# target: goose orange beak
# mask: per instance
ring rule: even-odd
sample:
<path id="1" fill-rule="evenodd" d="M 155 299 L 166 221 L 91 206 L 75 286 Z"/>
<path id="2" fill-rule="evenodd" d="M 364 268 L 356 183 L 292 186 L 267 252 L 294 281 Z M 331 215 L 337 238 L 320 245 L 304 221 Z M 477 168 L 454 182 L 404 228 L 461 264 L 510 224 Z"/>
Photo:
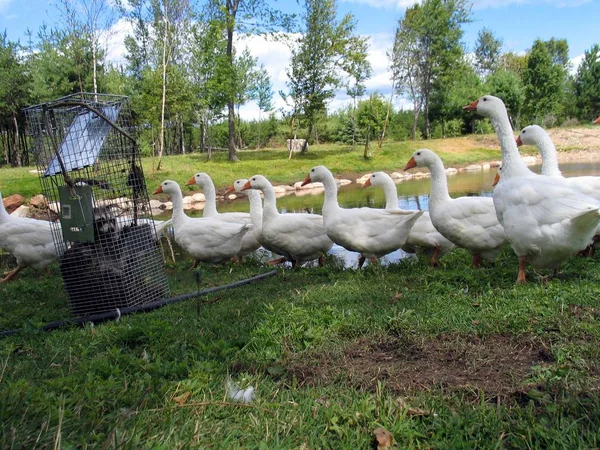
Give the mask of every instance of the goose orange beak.
<path id="1" fill-rule="evenodd" d="M 160 186 L 152 192 L 154 193 L 152 194 L 158 194 L 163 193 L 162 185 Z"/>
<path id="2" fill-rule="evenodd" d="M 369 177 L 366 182 L 363 184 L 362 188 L 366 188 L 371 186 L 371 182 Z"/>
<path id="3" fill-rule="evenodd" d="M 600 124 L 600 116 L 599 116 L 594 120 L 593 124 Z"/>
<path id="4" fill-rule="evenodd" d="M 416 160 L 415 162 L 414 157 L 411 157 L 405 166 L 403 170 L 405 171 L 415 167 L 417 166 Z"/>
<path id="5" fill-rule="evenodd" d="M 500 173 L 496 173 L 495 177 L 493 181 L 492 186 L 496 186 L 497 184 L 500 180 Z"/>
<path id="6" fill-rule="evenodd" d="M 230 186 L 226 189 L 225 194 L 226 195 L 235 191 L 235 189 L 233 185 Z"/>
<path id="7" fill-rule="evenodd" d="M 195 185 L 196 183 L 195 177 L 193 176 L 187 181 L 186 186 L 189 185 Z"/>
<path id="8" fill-rule="evenodd" d="M 244 185 L 242 189 L 241 190 L 243 191 L 249 189 L 251 189 L 251 185 L 250 181 L 247 181 Z"/>
<path id="9" fill-rule="evenodd" d="M 301 186 L 305 186 L 307 184 L 311 183 L 312 181 L 310 177 L 310 175 L 307 175 L 306 177 L 301 184 Z"/>
<path id="10" fill-rule="evenodd" d="M 518 147 L 523 145 L 522 141 L 520 136 L 519 135 L 516 139 L 516 144 Z"/>
<path id="11" fill-rule="evenodd" d="M 463 107 L 463 110 L 468 111 L 477 111 L 478 101 L 479 100 L 476 100 Z"/>

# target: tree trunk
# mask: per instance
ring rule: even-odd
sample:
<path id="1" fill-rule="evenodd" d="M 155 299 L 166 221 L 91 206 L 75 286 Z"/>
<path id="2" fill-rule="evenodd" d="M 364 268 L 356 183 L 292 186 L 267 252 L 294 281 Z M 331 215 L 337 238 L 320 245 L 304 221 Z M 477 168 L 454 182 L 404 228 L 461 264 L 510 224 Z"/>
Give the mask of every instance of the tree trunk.
<path id="1" fill-rule="evenodd" d="M 307 152 L 308 145 L 309 139 L 312 133 L 313 127 L 313 123 L 312 118 L 309 122 L 309 127 L 308 131 L 307 136 L 303 145 L 303 147 L 301 153 L 304 154 Z"/>
<path id="2" fill-rule="evenodd" d="M 415 107 L 413 110 L 413 120 L 412 135 L 412 139 L 415 140 L 416 138 L 416 134 L 418 123 L 418 119 L 420 111 L 420 108 Z"/>
<path id="3" fill-rule="evenodd" d="M 387 109 L 383 127 L 382 132 L 378 141 L 378 148 L 381 149 L 383 140 L 384 140 L 388 123 L 389 119 L 392 102 L 393 100 L 395 84 L 395 80 L 393 80 L 389 103 Z"/>
<path id="4" fill-rule="evenodd" d="M 21 166 L 21 161 L 19 149 L 19 132 L 17 119 L 15 115 L 13 115 L 13 120 L 15 128 L 14 143 L 14 159 L 15 165 L 20 166 Z"/>
<path id="5" fill-rule="evenodd" d="M 156 170 L 160 171 L 161 164 L 164 151 L 164 122 L 166 98 L 166 87 L 167 51 L 168 18 L 168 6 L 166 1 L 164 4 L 165 9 L 164 16 L 165 24 L 163 37 L 162 72 L 162 90 L 161 113 L 161 120 L 159 134 L 159 138 L 158 161 Z"/>
<path id="6" fill-rule="evenodd" d="M 258 129 L 257 130 L 257 144 L 256 149 L 258 150 L 260 147 L 260 140 L 261 122 L 261 110 L 259 107 Z"/>
<path id="7" fill-rule="evenodd" d="M 430 130 L 429 109 L 429 99 L 427 95 L 425 97 L 425 106 L 424 110 L 425 122 L 425 138 L 428 139 L 430 138 Z"/>
<path id="8" fill-rule="evenodd" d="M 230 85 L 229 99 L 227 104 L 228 110 L 228 141 L 229 161 L 238 161 L 235 142 L 236 137 L 235 128 L 235 108 L 233 87 Z M 235 18 L 237 11 L 239 0 L 227 0 L 226 7 L 230 17 L 227 17 L 227 41 L 226 54 L 230 69 L 233 70 L 233 38 L 235 23 Z"/>

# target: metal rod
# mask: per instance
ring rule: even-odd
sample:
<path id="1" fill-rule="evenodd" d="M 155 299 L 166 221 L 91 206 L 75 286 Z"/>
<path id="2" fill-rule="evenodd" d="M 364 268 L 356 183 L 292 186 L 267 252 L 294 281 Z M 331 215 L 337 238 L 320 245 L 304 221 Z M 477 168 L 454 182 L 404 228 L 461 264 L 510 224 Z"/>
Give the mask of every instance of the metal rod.
<path id="1" fill-rule="evenodd" d="M 278 274 L 276 269 L 263 274 L 257 275 L 249 278 L 224 285 L 206 289 L 199 291 L 169 298 L 131 307 L 127 307 L 120 309 L 111 310 L 103 313 L 61 321 L 57 321 L 49 323 L 41 327 L 39 331 L 50 331 L 70 325 L 84 325 L 89 322 L 98 323 L 119 318 L 124 315 L 136 312 L 146 312 L 163 306 L 180 302 L 188 299 L 206 295 L 252 283 Z M 0 331 L 0 338 L 17 334 L 23 330 L 20 329 Z"/>

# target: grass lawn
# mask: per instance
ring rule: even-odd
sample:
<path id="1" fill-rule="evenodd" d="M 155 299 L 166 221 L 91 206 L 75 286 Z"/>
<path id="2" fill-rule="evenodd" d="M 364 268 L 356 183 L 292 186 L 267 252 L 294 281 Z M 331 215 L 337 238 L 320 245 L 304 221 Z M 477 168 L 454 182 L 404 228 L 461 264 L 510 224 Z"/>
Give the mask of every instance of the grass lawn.
<path id="1" fill-rule="evenodd" d="M 331 144 L 327 145 L 311 146 L 308 153 L 304 155 L 295 154 L 290 161 L 284 148 L 239 152 L 239 162 L 232 163 L 228 161 L 226 152 L 214 153 L 212 159 L 208 162 L 206 155 L 199 153 L 164 157 L 160 171 L 153 174 L 153 158 L 143 158 L 143 167 L 148 190 L 150 194 L 164 179 L 171 179 L 183 186 L 195 172 L 202 171 L 210 174 L 217 188 L 223 188 L 240 178 L 246 178 L 259 173 L 265 175 L 273 184 L 290 183 L 303 180 L 311 167 L 322 164 L 327 166 L 335 175 L 350 174 L 363 174 L 370 171 L 383 170 L 390 171 L 401 170 L 416 149 L 426 146 L 438 152 L 446 164 L 452 165 L 500 159 L 499 147 L 485 147 L 479 142 L 478 137 L 469 136 L 442 140 L 396 142 L 384 144 L 381 150 L 373 147 L 373 157 L 367 160 L 363 159 L 363 148 L 358 146 L 353 149 L 349 146 Z M 18 193 L 29 198 L 41 192 L 40 183 L 37 173 L 29 173 L 36 167 L 20 168 L 5 168 L 0 168 L 0 191 L 5 197 L 11 194 Z"/>
<path id="2" fill-rule="evenodd" d="M 266 449 L 371 448 L 375 428 L 389 429 L 400 448 L 597 448 L 600 444 L 600 399 L 598 395 L 600 368 L 600 262 L 576 257 L 564 265 L 562 277 L 542 284 L 531 270 L 528 285 L 516 286 L 517 259 L 508 249 L 492 267 L 473 271 L 468 253 L 457 249 L 441 260 L 441 268 L 431 269 L 424 260 L 410 259 L 385 267 L 369 267 L 362 271 L 344 270 L 331 258 L 323 268 L 279 269 L 277 275 L 260 282 L 94 326 L 72 327 L 48 333 L 36 331 L 40 324 L 68 316 L 67 302 L 56 264 L 48 277 L 26 269 L 15 282 L 0 285 L 1 329 L 20 328 L 22 333 L 0 340 L 0 440 L 3 448 L 164 448 L 262 448 Z M 227 283 L 271 270 L 249 260 L 242 265 L 202 266 L 201 288 Z M 166 266 L 173 295 L 198 289 L 186 255 L 178 255 L 176 264 L 169 259 Z M 232 404 L 224 392 L 228 375 L 242 387 L 255 386 L 257 396 L 251 405 Z"/>

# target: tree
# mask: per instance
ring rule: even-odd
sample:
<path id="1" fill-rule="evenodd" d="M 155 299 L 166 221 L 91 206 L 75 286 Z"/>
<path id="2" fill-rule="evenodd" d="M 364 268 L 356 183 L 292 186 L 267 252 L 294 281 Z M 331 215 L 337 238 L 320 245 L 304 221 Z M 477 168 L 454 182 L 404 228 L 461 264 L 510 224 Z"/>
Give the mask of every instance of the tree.
<path id="1" fill-rule="evenodd" d="M 496 71 L 499 65 L 500 61 L 502 42 L 499 38 L 498 40 L 489 29 L 483 28 L 478 34 L 475 50 L 475 64 L 478 74 L 483 78 Z"/>
<path id="2" fill-rule="evenodd" d="M 372 68 L 367 59 L 368 50 L 366 41 L 358 41 L 356 49 L 353 49 L 348 56 L 348 61 L 349 75 L 346 87 L 347 93 L 353 100 L 352 106 L 353 112 L 353 120 L 356 124 L 356 115 L 357 99 L 363 96 L 366 91 L 365 81 L 371 77 L 372 72 Z M 355 143 L 355 136 L 353 133 L 352 138 L 353 147 Z M 381 140 L 379 140 L 379 148 L 383 137 L 384 131 L 382 131 Z M 357 128 L 353 126 L 353 132 Z"/>
<path id="3" fill-rule="evenodd" d="M 159 67 L 161 72 L 161 104 L 158 147 L 158 156 L 157 171 L 160 168 L 165 147 L 165 117 L 167 101 L 168 73 L 178 73 L 178 70 L 170 71 L 168 67 L 180 64 L 185 52 L 183 46 L 189 31 L 191 16 L 191 5 L 189 0 L 126 0 L 128 5 L 121 8 L 134 26 L 134 35 L 140 39 L 131 38 L 126 41 L 126 46 L 129 53 L 128 57 L 135 75 L 148 74 L 147 68 L 153 70 Z"/>
<path id="4" fill-rule="evenodd" d="M 511 115 L 515 123 L 515 127 L 520 129 L 520 116 L 525 100 L 525 91 L 522 80 L 515 72 L 504 70 L 500 70 L 489 77 L 487 81 L 487 92 L 502 99 Z"/>
<path id="5" fill-rule="evenodd" d="M 521 78 L 527 66 L 528 55 L 519 55 L 513 52 L 508 52 L 502 54 L 500 58 L 499 69 L 516 73 Z"/>
<path id="6" fill-rule="evenodd" d="M 90 45 L 92 60 L 92 75 L 93 93 L 98 94 L 98 67 L 104 55 L 100 47 L 100 36 L 102 32 L 106 36 L 115 20 L 114 8 L 108 0 L 60 0 L 59 4 L 61 9 L 70 33 L 75 33 L 79 32 L 84 33 Z"/>
<path id="7" fill-rule="evenodd" d="M 374 138 L 379 136 L 382 132 L 387 111 L 387 106 L 382 96 L 378 93 L 374 93 L 370 95 L 369 99 L 359 102 L 356 114 L 358 127 L 361 131 L 365 139 L 365 144 L 363 158 L 367 159 L 372 156 L 370 149 L 370 141 Z"/>
<path id="8" fill-rule="evenodd" d="M 237 88 L 235 84 L 234 69 L 235 58 L 234 43 L 234 33 L 245 34 L 265 34 L 280 30 L 289 31 L 293 30 L 293 20 L 295 16 L 282 13 L 270 6 L 272 2 L 266 0 L 208 0 L 205 9 L 205 15 L 212 20 L 219 20 L 225 24 L 227 72 L 231 75 L 225 79 L 225 86 L 228 99 L 227 103 L 228 117 L 228 138 L 229 160 L 234 162 L 238 159 L 236 154 L 235 109 L 235 104 Z"/>
<path id="9" fill-rule="evenodd" d="M 560 102 L 565 79 L 564 67 L 558 64 L 554 64 L 548 48 L 544 42 L 538 39 L 534 43 L 529 55 L 526 68 L 523 74 L 523 78 L 525 87 L 525 96 L 524 111 L 527 115 L 530 121 L 536 122 L 540 122 L 545 119 L 547 115 L 557 112 Z"/>
<path id="10" fill-rule="evenodd" d="M 442 74 L 450 72 L 455 65 L 461 61 L 464 51 L 460 41 L 463 35 L 462 24 L 470 22 L 470 10 L 466 0 L 426 0 L 421 4 L 416 4 L 406 10 L 404 17 L 400 19 L 396 33 L 395 43 L 391 54 L 393 71 L 396 81 L 397 89 L 400 94 L 408 89 L 410 93 L 410 97 L 415 100 L 414 108 L 423 108 L 425 119 L 425 136 L 428 137 L 430 132 L 430 119 L 429 114 L 430 100 L 433 93 L 436 80 Z M 419 114 L 415 112 L 415 124 Z"/>
<path id="11" fill-rule="evenodd" d="M 576 102 L 578 109 L 578 118 L 585 120 L 592 120 L 600 114 L 600 45 L 594 44 L 592 48 L 584 53 L 584 57 L 577 71 L 575 78 L 575 92 Z"/>
<path id="12" fill-rule="evenodd" d="M 261 130 L 261 113 L 273 110 L 273 92 L 269 74 L 262 64 L 257 74 L 256 80 L 255 91 L 254 95 L 259 109 L 258 127 L 257 148 L 260 148 Z"/>
<path id="13" fill-rule="evenodd" d="M 340 22 L 336 19 L 337 9 L 336 0 L 306 0 L 305 5 L 306 11 L 304 15 L 305 31 L 292 50 L 291 66 L 287 71 L 289 79 L 288 85 L 289 95 L 293 100 L 298 113 L 302 114 L 308 125 L 306 143 L 310 140 L 317 116 L 325 112 L 327 103 L 335 96 L 336 89 L 342 85 L 344 76 L 351 75 L 362 78 L 358 71 L 364 74 L 369 71 L 365 68 L 368 64 L 365 53 L 367 39 L 354 35 L 356 24 L 353 16 L 347 13 Z"/>
<path id="14" fill-rule="evenodd" d="M 30 77 L 25 66 L 18 56 L 19 50 L 19 45 L 8 40 L 5 31 L 0 37 L 0 71 L 1 75 L 0 80 L 0 136 L 1 146 L 4 150 L 4 162 L 14 165 L 20 165 L 27 162 L 26 157 L 26 147 L 20 152 L 20 136 L 25 124 L 20 110 L 27 104 Z"/>

